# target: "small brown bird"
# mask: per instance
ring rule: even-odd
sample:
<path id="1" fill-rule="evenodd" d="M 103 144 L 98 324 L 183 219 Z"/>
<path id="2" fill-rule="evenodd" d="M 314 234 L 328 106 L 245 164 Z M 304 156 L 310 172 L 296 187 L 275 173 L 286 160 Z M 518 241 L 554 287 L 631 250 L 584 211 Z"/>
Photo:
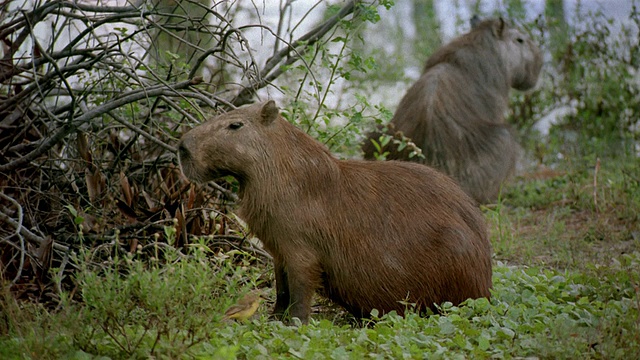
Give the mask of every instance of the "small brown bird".
<path id="1" fill-rule="evenodd" d="M 224 315 L 223 320 L 230 319 L 234 319 L 240 321 L 245 321 L 251 317 L 256 311 L 259 306 L 259 304 L 261 297 L 261 293 L 257 290 L 251 292 L 247 294 L 238 301 L 237 304 L 233 305 L 226 310 Z"/>

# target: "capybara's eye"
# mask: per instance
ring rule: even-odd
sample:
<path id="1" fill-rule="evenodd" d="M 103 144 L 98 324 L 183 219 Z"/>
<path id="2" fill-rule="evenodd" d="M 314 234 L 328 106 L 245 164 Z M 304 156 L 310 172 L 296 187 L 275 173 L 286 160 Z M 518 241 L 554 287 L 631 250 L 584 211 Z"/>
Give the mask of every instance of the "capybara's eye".
<path id="1" fill-rule="evenodd" d="M 519 43 L 524 43 L 524 39 L 522 38 L 518 38 L 515 40 Z"/>
<path id="2" fill-rule="evenodd" d="M 228 128 L 232 130 L 236 130 L 242 128 L 244 124 L 241 122 L 234 122 L 230 124 L 229 124 Z"/>

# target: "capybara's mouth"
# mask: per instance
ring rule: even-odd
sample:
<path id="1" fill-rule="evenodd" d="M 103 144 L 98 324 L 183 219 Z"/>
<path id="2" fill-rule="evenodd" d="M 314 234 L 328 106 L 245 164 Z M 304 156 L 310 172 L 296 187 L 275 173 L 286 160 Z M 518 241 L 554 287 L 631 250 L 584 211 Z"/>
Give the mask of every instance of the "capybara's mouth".
<path id="1" fill-rule="evenodd" d="M 184 141 L 181 141 L 178 146 L 178 162 L 182 172 L 189 180 L 203 183 L 221 177 L 217 172 L 218 171 L 202 168 L 197 165 L 197 156 L 194 156 L 191 150 L 185 145 Z"/>
<path id="2" fill-rule="evenodd" d="M 185 146 L 183 141 L 180 141 L 178 148 L 178 162 L 183 173 L 187 178 L 191 179 L 193 175 L 192 173 L 193 171 L 191 164 L 192 162 L 192 157 L 191 153 L 187 147 Z"/>

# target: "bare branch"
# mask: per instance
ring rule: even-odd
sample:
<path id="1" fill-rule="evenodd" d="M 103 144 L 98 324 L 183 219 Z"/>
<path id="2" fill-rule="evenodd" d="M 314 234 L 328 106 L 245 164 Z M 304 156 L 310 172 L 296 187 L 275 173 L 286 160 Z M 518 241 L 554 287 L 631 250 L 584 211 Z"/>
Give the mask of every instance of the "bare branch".
<path id="1" fill-rule="evenodd" d="M 268 75 L 286 58 L 286 64 L 291 64 L 300 59 L 304 50 L 298 51 L 299 46 L 303 49 L 309 48 L 323 37 L 342 19 L 354 12 L 356 5 L 356 0 L 350 0 L 339 12 L 298 39 L 281 50 L 269 59 L 267 61 L 265 65 L 260 72 L 262 76 L 259 82 L 243 88 L 233 101 L 234 106 L 239 106 L 248 103 L 256 90 L 265 86 L 276 77 L 282 73 L 282 70 L 276 70 L 274 74 Z M 298 55 L 289 58 L 290 53 L 295 51 Z"/>
<path id="2" fill-rule="evenodd" d="M 0 193 L 0 197 L 12 203 L 18 212 L 18 219 L 16 223 L 14 235 L 16 235 L 20 241 L 20 248 L 19 246 L 20 254 L 20 261 L 16 275 L 14 279 L 12 280 L 12 284 L 15 284 L 22 275 L 22 270 L 24 265 L 24 261 L 26 253 L 24 238 L 22 234 L 23 229 L 22 225 L 23 219 L 23 211 L 22 207 L 18 202 L 2 193 Z"/>
<path id="3" fill-rule="evenodd" d="M 46 241 L 45 239 L 35 234 L 22 226 L 20 222 L 13 219 L 2 211 L 0 211 L 0 221 L 4 222 L 15 229 L 19 229 L 20 233 L 25 239 L 38 246 L 42 246 Z M 67 251 L 70 249 L 66 246 L 54 242 L 54 247 L 56 250 Z M 7 196 L 1 193 L 0 193 L 4 199 Z"/>
<path id="4" fill-rule="evenodd" d="M 159 140 L 151 134 L 131 124 L 127 121 L 112 111 L 106 113 L 115 120 L 129 129 L 137 133 L 142 136 L 148 140 L 173 153 L 177 152 L 176 148 L 165 143 Z"/>
<path id="5" fill-rule="evenodd" d="M 53 135 L 42 142 L 37 149 L 22 157 L 12 162 L 0 166 L 0 172 L 6 172 L 14 170 L 24 165 L 45 153 L 65 137 L 76 130 L 78 126 L 98 116 L 106 113 L 127 104 L 144 99 L 161 95 L 174 94 L 176 90 L 183 89 L 197 84 L 201 82 L 201 78 L 198 78 L 177 83 L 168 88 L 163 85 L 155 86 L 144 89 L 131 91 L 122 96 L 95 108 L 72 120 L 72 122 L 64 122 L 64 125 Z"/>
<path id="6" fill-rule="evenodd" d="M 68 255 L 67 243 L 82 247 L 92 247 L 98 239 L 109 243 L 93 252 L 96 257 L 107 256 L 113 251 L 125 252 L 149 246 L 182 246 L 189 243 L 189 238 L 220 226 L 226 230 L 243 230 L 242 226 L 228 216 L 212 218 L 199 209 L 214 209 L 224 215 L 238 200 L 237 195 L 225 186 L 214 183 L 192 188 L 176 165 L 176 139 L 183 130 L 210 116 L 207 107 L 220 111 L 246 103 L 257 89 L 272 85 L 281 91 L 274 82 L 294 63 L 304 64 L 309 71 L 305 76 L 317 80 L 306 55 L 329 37 L 341 20 L 358 11 L 357 0 L 345 1 L 337 14 L 294 41 L 289 33 L 306 24 L 303 20 L 316 13 L 323 1 L 316 0 L 292 28 L 282 24 L 297 1 L 287 0 L 278 29 L 264 22 L 257 2 L 250 8 L 217 1 L 211 7 L 208 0 L 173 1 L 169 0 L 131 1 L 129 6 L 98 6 L 95 2 L 55 0 L 28 2 L 18 11 L 1 16 L 0 35 L 4 52 L 0 64 L 0 210 L 1 245 L 11 253 L 0 261 L 0 276 L 20 282 L 34 273 L 28 262 L 55 262 L 60 280 L 75 266 Z M 263 68 L 248 41 L 252 28 L 274 37 L 276 44 Z M 211 240 L 213 245 L 223 241 L 234 247 L 268 257 L 261 249 L 254 249 L 240 237 L 224 235 Z M 170 245 L 163 239 L 165 226 L 172 226 L 174 217 L 183 219 L 176 244 Z M 247 11 L 258 17 L 256 24 L 238 26 L 233 17 Z M 64 206 L 69 206 L 78 211 L 71 220 L 65 215 Z M 54 290 L 65 291 L 64 281 L 57 281 Z M 73 136 L 78 130 L 87 135 L 83 139 Z M 56 234 L 56 242 L 42 233 Z M 83 234 L 78 234 L 78 222 L 82 222 Z M 312 90 L 321 98 L 320 86 Z"/>

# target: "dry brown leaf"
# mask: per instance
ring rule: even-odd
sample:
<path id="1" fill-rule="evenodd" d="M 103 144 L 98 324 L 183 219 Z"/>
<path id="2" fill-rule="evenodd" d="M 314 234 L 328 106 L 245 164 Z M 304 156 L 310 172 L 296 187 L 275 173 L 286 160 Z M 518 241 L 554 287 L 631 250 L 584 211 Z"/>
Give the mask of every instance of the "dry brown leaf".
<path id="1" fill-rule="evenodd" d="M 155 207 L 155 203 L 153 200 L 145 190 L 143 189 L 141 192 L 149 209 L 153 209 Z"/>
<path id="2" fill-rule="evenodd" d="M 85 177 L 88 195 L 91 202 L 94 203 L 101 195 L 103 190 L 106 186 L 106 181 L 100 171 L 97 168 L 93 171 L 89 169 L 85 172 Z"/>
<path id="3" fill-rule="evenodd" d="M 130 185 L 128 179 L 122 170 L 120 173 L 120 183 L 122 188 L 122 192 L 124 197 L 124 201 L 128 206 L 132 206 L 133 197 L 133 193 Z"/>
<path id="4" fill-rule="evenodd" d="M 79 131 L 77 134 L 77 143 L 78 151 L 82 158 L 86 161 L 87 165 L 88 169 L 92 163 L 92 158 L 91 153 L 86 134 L 83 132 Z"/>
<path id="5" fill-rule="evenodd" d="M 175 219 L 177 220 L 176 227 L 176 240 L 177 244 L 186 244 L 186 239 L 187 235 L 185 230 L 184 232 L 185 221 L 184 223 L 184 217 L 182 212 L 180 208 L 178 208 L 175 213 Z M 185 238 L 184 241 L 181 241 L 181 235 L 183 235 L 183 233 Z"/>
<path id="6" fill-rule="evenodd" d="M 119 199 L 116 199 L 115 201 L 118 208 L 123 215 L 134 222 L 138 220 L 138 217 L 134 210 L 124 202 Z"/>

